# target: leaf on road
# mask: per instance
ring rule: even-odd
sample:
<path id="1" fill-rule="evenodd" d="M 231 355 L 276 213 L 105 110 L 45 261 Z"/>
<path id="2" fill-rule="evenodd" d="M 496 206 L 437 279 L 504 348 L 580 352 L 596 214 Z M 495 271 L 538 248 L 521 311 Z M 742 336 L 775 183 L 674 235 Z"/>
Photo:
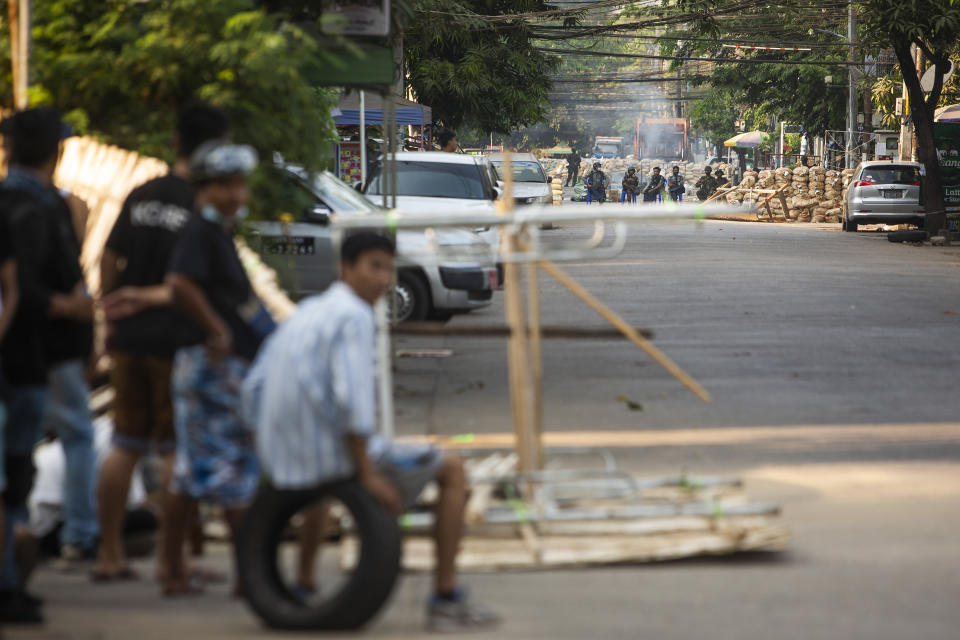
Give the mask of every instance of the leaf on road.
<path id="1" fill-rule="evenodd" d="M 626 404 L 627 408 L 633 411 L 643 411 L 643 406 L 641 403 L 634 401 L 627 397 L 623 395 L 618 395 L 616 399 L 618 402 L 622 402 Z"/>

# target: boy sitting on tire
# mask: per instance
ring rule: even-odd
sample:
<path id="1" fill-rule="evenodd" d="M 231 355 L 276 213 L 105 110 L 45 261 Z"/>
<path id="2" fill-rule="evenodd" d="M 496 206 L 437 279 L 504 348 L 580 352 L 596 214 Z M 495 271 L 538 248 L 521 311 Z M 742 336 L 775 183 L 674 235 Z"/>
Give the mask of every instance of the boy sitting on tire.
<path id="1" fill-rule="evenodd" d="M 341 279 L 322 295 L 302 301 L 295 312 L 273 334 L 261 350 L 244 384 L 245 413 L 256 434 L 256 447 L 264 472 L 275 489 L 302 489 L 352 477 L 392 514 L 398 515 L 411 506 L 427 483 L 434 479 L 439 487 L 435 526 L 436 555 L 435 591 L 427 610 L 427 628 L 441 632 L 492 626 L 499 620 L 495 614 L 471 600 L 456 582 L 455 561 L 462 533 L 468 489 L 462 459 L 428 446 L 402 446 L 376 436 L 375 345 L 374 303 L 390 288 L 394 270 L 395 246 L 391 237 L 366 230 L 346 236 L 341 249 Z"/>

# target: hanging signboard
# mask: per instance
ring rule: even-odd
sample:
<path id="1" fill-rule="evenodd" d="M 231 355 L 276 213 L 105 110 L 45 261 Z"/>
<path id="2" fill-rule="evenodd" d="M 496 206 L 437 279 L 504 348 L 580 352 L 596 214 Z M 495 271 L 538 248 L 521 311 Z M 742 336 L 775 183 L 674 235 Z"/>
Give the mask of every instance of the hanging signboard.
<path id="1" fill-rule="evenodd" d="M 947 211 L 960 212 L 960 123 L 934 123 L 934 138 L 938 156 L 945 203 Z"/>
<path id="2" fill-rule="evenodd" d="M 329 7 L 325 8 L 321 28 L 324 33 L 330 35 L 371 36 L 386 36 L 390 34 L 390 0 L 334 0 Z"/>
<path id="3" fill-rule="evenodd" d="M 342 142 L 339 146 L 339 152 L 338 175 L 344 182 L 351 185 L 361 181 L 362 177 L 361 162 L 361 150 L 359 142 Z"/>

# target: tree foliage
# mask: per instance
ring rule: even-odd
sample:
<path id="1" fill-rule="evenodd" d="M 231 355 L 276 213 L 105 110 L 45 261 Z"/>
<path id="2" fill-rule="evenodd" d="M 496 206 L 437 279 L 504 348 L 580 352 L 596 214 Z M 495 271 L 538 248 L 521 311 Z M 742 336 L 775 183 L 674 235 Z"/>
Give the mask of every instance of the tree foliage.
<path id="1" fill-rule="evenodd" d="M 806 16 L 811 5 L 783 3 L 775 5 L 755 4 L 721 20 L 707 16 L 699 17 L 691 23 L 691 28 L 669 31 L 661 40 L 663 51 L 669 55 L 730 59 L 711 64 L 709 74 L 697 81 L 711 85 L 713 91 L 703 100 L 716 103 L 716 93 L 726 94 L 727 102 L 736 105 L 754 128 L 763 128 L 764 121 L 771 117 L 794 124 L 815 135 L 821 135 L 828 129 L 843 129 L 845 120 L 846 90 L 838 86 L 829 86 L 824 80 L 825 76 L 845 77 L 845 67 L 828 63 L 845 61 L 847 52 L 838 37 L 825 31 L 834 25 L 817 21 L 815 30 Z M 815 44 L 814 51 L 734 50 L 720 40 L 739 42 L 767 41 L 775 37 L 787 41 L 803 41 Z M 773 22 L 780 25 L 775 36 L 758 31 L 757 26 Z M 678 0 L 676 4 L 689 10 L 696 9 L 697 0 Z M 738 3 L 719 0 L 711 4 L 719 9 Z M 769 64 L 749 62 L 756 59 L 783 61 Z M 709 108 L 705 103 L 700 112 Z"/>
<path id="2" fill-rule="evenodd" d="M 908 92 L 911 117 L 915 125 L 918 159 L 926 165 L 927 178 L 924 182 L 923 192 L 929 225 L 935 230 L 942 228 L 944 221 L 944 203 L 938 159 L 934 142 L 933 129 L 934 112 L 942 96 L 944 77 L 949 68 L 950 55 L 956 52 L 960 36 L 960 0 L 867 0 L 861 4 L 860 14 L 865 34 L 876 45 L 893 49 L 899 63 L 902 78 Z M 928 65 L 934 67 L 934 82 L 930 93 L 925 93 L 920 84 L 920 77 Z M 924 55 L 925 63 L 918 69 L 910 47 L 915 47 Z"/>
<path id="3" fill-rule="evenodd" d="M 78 133 L 93 135 L 111 143 L 172 161 L 173 133 L 177 109 L 191 100 L 202 99 L 223 107 L 230 112 L 235 139 L 252 144 L 268 159 L 275 152 L 314 168 L 324 164 L 334 130 L 330 110 L 335 98 L 329 91 L 318 90 L 304 80 L 303 69 L 323 63 L 326 53 L 306 31 L 260 9 L 254 0 L 157 0 L 149 2 L 134 0 L 33 0 L 31 101 L 59 107 Z M 10 74 L 0 77 L 0 100 L 11 103 Z M 9 69 L 8 46 L 0 49 L 0 64 Z"/>
<path id="4" fill-rule="evenodd" d="M 900 117 L 896 115 L 896 100 L 902 96 L 902 77 L 898 66 L 886 74 L 876 78 L 870 88 L 872 93 L 874 104 L 881 115 L 884 126 L 890 128 L 900 127 Z M 955 73 L 945 84 L 937 106 L 942 107 L 960 101 L 960 74 Z M 960 43 L 958 43 L 957 51 L 951 57 L 956 67 L 960 70 Z"/>
<path id="5" fill-rule="evenodd" d="M 705 138 L 717 145 L 736 134 L 735 123 L 740 114 L 740 109 L 729 92 L 718 88 L 712 88 L 708 95 L 694 104 L 690 118 L 692 128 L 696 130 Z"/>
<path id="6" fill-rule="evenodd" d="M 545 118 L 549 104 L 550 75 L 558 66 L 559 58 L 536 49 L 531 41 L 530 25 L 522 19 L 490 22 L 483 17 L 545 10 L 551 7 L 542 0 L 410 0 L 411 18 L 405 23 L 403 37 L 404 62 L 410 87 L 419 101 L 432 107 L 436 123 L 452 127 L 469 126 L 482 131 L 504 133 L 540 122 Z"/>

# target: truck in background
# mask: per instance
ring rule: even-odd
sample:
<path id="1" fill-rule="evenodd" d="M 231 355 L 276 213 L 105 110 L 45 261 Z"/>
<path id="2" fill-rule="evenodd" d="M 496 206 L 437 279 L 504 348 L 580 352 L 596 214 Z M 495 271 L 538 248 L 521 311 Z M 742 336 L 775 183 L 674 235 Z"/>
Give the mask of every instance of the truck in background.
<path id="1" fill-rule="evenodd" d="M 899 141 L 900 133 L 897 131 L 887 130 L 873 131 L 873 136 L 875 143 L 875 153 L 872 159 L 879 160 L 895 160 L 899 158 Z"/>
<path id="2" fill-rule="evenodd" d="M 624 157 L 624 137 L 597 136 L 595 139 L 592 155 L 595 158 L 620 158 Z"/>
<path id="3" fill-rule="evenodd" d="M 635 121 L 634 128 L 634 155 L 636 159 L 647 158 L 653 158 L 667 160 L 692 160 L 689 137 L 690 129 L 689 120 L 684 118 L 640 118 Z"/>

